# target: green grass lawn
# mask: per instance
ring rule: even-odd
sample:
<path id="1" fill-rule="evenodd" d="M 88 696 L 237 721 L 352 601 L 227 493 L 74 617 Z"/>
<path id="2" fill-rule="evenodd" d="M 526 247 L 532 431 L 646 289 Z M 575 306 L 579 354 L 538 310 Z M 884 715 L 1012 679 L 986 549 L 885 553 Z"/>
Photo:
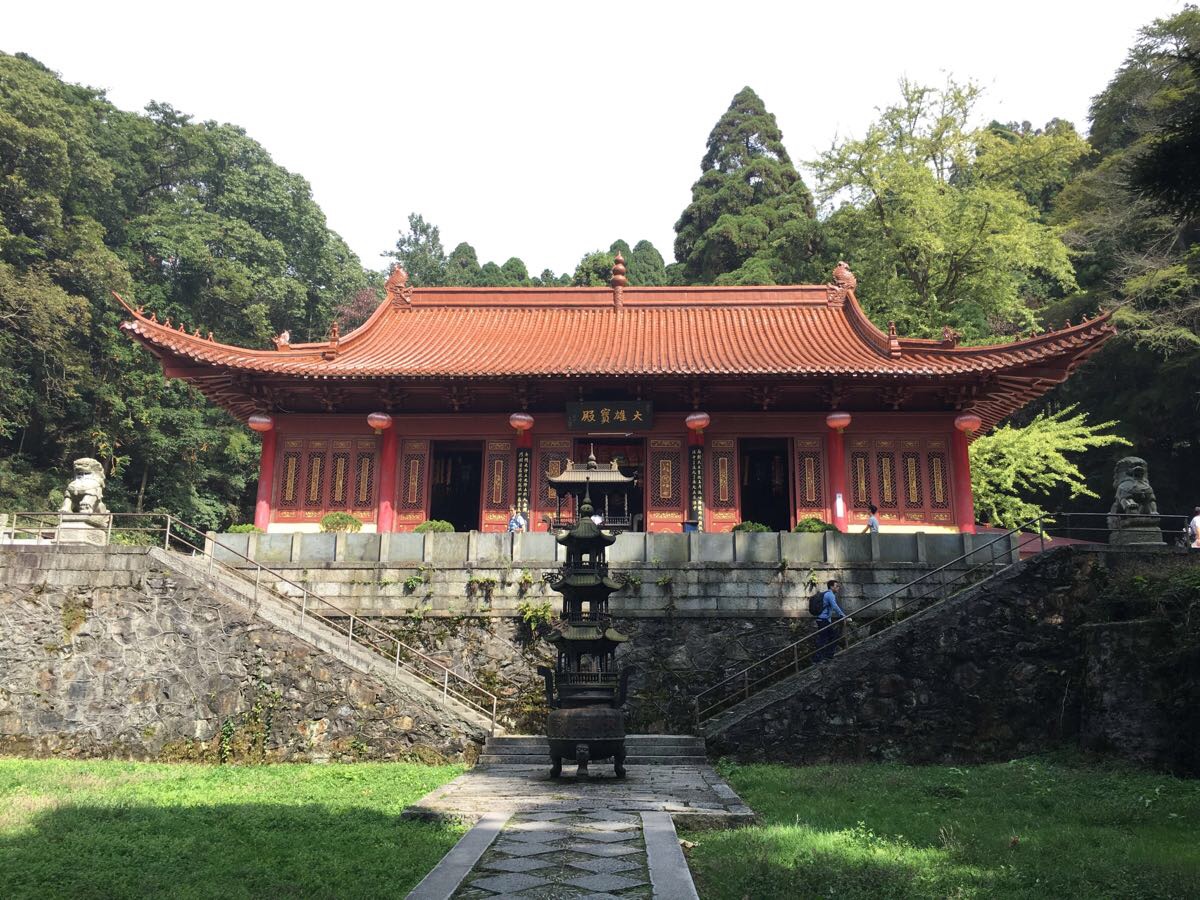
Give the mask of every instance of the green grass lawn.
<path id="1" fill-rule="evenodd" d="M 763 825 L 733 831 L 684 834 L 697 844 L 688 853 L 701 898 L 912 898 L 936 897 L 1043 898 L 1200 898 L 1200 783 L 1126 769 L 1089 767 L 1075 760 L 1028 759 L 1004 764 L 960 766 L 841 765 L 837 766 L 721 765 L 731 784 L 762 817 Z"/>
<path id="2" fill-rule="evenodd" d="M 0 898 L 269 898 L 358 898 L 403 897 L 460 837 L 462 829 L 399 819 L 403 808 L 462 771 L 462 767 L 400 764 L 218 766 L 28 760 L 0 758 Z"/>

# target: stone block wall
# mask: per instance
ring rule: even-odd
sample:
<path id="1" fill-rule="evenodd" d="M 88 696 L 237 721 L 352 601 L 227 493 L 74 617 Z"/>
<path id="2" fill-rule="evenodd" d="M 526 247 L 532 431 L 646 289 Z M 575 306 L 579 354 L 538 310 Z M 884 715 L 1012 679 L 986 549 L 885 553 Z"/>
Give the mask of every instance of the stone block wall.
<path id="1" fill-rule="evenodd" d="M 1108 753 L 1192 775 L 1200 774 L 1200 714 L 1200 647 L 1180 645 L 1166 621 L 1151 619 L 1123 622 L 1091 621 L 1110 614 L 1104 593 L 1110 569 L 1136 565 L 1153 568 L 1173 562 L 1196 565 L 1200 559 L 1176 551 L 1122 551 L 1064 548 L 1027 561 L 987 584 L 887 631 L 862 652 L 846 653 L 767 689 L 750 710 L 733 711 L 708 730 L 710 752 L 743 759 L 810 763 L 826 761 L 895 760 L 923 763 L 1000 760 L 1037 752 L 1060 743 Z"/>
<path id="2" fill-rule="evenodd" d="M 414 693 L 353 669 L 308 644 L 253 617 L 249 610 L 192 582 L 155 569 L 144 548 L 75 548 L 60 551 L 0 548 L 0 751 L 30 755 L 162 759 L 260 759 L 283 760 L 369 759 L 473 759 L 484 734 Z"/>
<path id="3" fill-rule="evenodd" d="M 614 568 L 630 563 L 681 565 L 686 563 L 747 564 L 779 564 L 782 560 L 793 566 L 848 563 L 903 564 L 941 566 L 975 551 L 981 557 L 1016 560 L 1017 538 L 986 534 L 916 533 L 910 534 L 786 533 L 661 533 L 621 532 L 607 555 Z M 553 534 L 545 532 L 510 533 L 332 534 L 326 533 L 264 534 L 208 534 L 206 551 L 227 562 L 253 560 L 269 566 L 286 563 L 308 566 L 332 562 L 362 562 L 404 564 L 432 563 L 443 566 L 470 566 L 479 564 L 551 566 L 565 557 Z"/>

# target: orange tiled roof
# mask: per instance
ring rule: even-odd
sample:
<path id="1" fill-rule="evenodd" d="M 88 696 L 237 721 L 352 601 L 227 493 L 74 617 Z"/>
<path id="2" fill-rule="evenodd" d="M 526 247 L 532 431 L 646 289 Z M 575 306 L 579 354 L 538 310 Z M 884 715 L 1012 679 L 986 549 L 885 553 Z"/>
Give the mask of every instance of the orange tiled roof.
<path id="1" fill-rule="evenodd" d="M 363 326 L 334 342 L 294 345 L 278 350 L 256 350 L 231 346 L 157 322 L 138 311 L 120 327 L 156 352 L 191 367 L 312 378 L 375 378 L 442 379 L 510 377 L 699 376 L 790 376 L 882 378 L 984 374 L 1056 364 L 1072 367 L 1116 332 L 1107 316 L 1003 345 L 959 347 L 952 341 L 902 339 L 879 330 L 866 318 L 851 291 L 824 286 L 775 287 L 565 288 L 411 288 L 390 295 Z"/>

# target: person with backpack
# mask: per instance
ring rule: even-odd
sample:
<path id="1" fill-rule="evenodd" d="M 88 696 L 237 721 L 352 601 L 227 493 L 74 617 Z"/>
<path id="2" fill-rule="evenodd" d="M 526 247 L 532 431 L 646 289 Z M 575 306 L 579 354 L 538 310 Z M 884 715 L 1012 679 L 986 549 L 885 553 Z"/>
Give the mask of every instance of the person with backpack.
<path id="1" fill-rule="evenodd" d="M 810 614 L 815 605 L 814 599 L 820 597 L 820 608 L 815 617 L 817 627 L 816 638 L 816 652 L 813 658 L 815 662 L 831 659 L 837 651 L 843 631 L 844 623 L 853 621 L 838 605 L 836 596 L 841 587 L 840 582 L 835 579 L 827 582 L 827 590 L 810 598 Z"/>

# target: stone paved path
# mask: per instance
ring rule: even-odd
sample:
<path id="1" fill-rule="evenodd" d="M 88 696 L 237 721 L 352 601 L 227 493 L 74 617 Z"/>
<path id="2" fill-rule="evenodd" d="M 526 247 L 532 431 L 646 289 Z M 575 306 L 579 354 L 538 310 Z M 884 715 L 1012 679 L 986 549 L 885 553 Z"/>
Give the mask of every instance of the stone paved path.
<path id="1" fill-rule="evenodd" d="M 601 765 L 592 765 L 592 777 L 576 782 L 573 768 L 564 764 L 562 779 L 555 781 L 548 778 L 548 764 L 477 767 L 429 794 L 404 812 L 406 816 L 449 819 L 475 824 L 485 813 L 501 809 L 517 812 L 573 813 L 582 808 L 603 808 L 631 812 L 658 811 L 670 813 L 676 821 L 685 821 L 689 827 L 730 827 L 753 822 L 754 813 L 711 766 L 629 766 L 627 778 L 619 780 Z"/>
<path id="2" fill-rule="evenodd" d="M 499 765 L 474 769 L 430 794 L 404 812 L 408 816 L 446 818 L 479 823 L 409 896 L 410 900 L 573 900 L 584 898 L 591 900 L 695 900 L 696 893 L 671 820 L 683 817 L 689 827 L 728 827 L 753 821 L 754 814 L 710 766 L 629 766 L 628 777 L 620 781 L 597 765 L 591 778 L 576 781 L 566 766 L 562 780 L 549 780 L 546 766 Z"/>
<path id="3" fill-rule="evenodd" d="M 639 815 L 596 808 L 572 814 L 548 812 L 514 814 L 475 868 L 468 874 L 454 896 L 455 900 L 520 897 L 529 900 L 559 900 L 563 898 L 648 898 L 652 897 L 646 848 Z"/>

